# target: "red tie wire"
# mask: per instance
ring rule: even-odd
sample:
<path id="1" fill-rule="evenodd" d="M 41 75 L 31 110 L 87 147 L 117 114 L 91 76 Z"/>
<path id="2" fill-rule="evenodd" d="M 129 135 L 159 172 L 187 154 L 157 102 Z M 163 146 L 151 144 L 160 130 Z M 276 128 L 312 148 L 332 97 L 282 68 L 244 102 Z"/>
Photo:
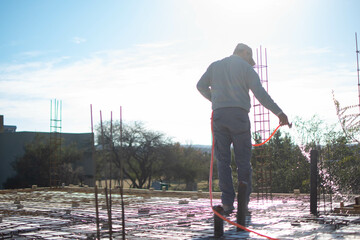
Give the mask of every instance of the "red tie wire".
<path id="1" fill-rule="evenodd" d="M 248 232 L 250 232 L 262 237 L 272 240 L 278 240 L 278 239 L 267 236 L 254 231 L 230 220 L 226 218 L 222 215 L 216 211 L 214 210 L 213 205 L 212 186 L 213 165 L 214 155 L 214 145 L 215 141 L 213 127 L 213 114 L 212 112 L 211 121 L 212 143 L 211 158 L 210 170 L 209 179 L 209 186 L 210 202 L 211 208 L 214 214 L 215 214 L 222 219 L 227 222 L 239 228 Z M 264 144 L 273 136 L 280 126 L 280 124 L 268 139 L 262 143 L 253 145 L 254 146 L 259 146 Z"/>

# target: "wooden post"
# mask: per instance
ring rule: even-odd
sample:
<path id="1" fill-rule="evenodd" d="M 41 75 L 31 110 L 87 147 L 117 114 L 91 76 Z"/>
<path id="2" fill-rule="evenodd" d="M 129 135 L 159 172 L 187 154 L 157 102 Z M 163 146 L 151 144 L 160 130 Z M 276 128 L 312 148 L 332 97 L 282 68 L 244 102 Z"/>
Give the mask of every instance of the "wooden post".
<path id="1" fill-rule="evenodd" d="M 318 151 L 316 150 L 311 150 L 310 155 L 310 165 L 311 163 L 310 172 L 310 210 L 311 214 L 316 215 L 317 215 L 317 182 L 318 170 L 317 166 L 318 160 Z"/>
<path id="2" fill-rule="evenodd" d="M 242 181 L 241 180 L 238 184 L 238 195 L 237 199 L 238 203 L 237 216 L 237 223 L 242 226 L 245 226 L 246 215 L 247 209 L 247 183 Z M 243 229 L 237 227 L 237 231 L 243 231 Z"/>
<path id="3" fill-rule="evenodd" d="M 217 238 L 223 236 L 224 232 L 223 223 L 223 219 L 218 216 L 214 213 L 214 236 Z M 215 206 L 213 209 L 217 212 L 221 214 L 222 215 L 224 215 L 224 209 L 220 206 Z"/>

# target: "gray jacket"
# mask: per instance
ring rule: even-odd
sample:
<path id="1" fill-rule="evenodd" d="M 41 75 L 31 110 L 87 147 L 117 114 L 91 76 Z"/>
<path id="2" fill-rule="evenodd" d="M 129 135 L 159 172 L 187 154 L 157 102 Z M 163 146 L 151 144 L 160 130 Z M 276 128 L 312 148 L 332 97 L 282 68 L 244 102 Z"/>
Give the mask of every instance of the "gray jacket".
<path id="1" fill-rule="evenodd" d="M 203 96 L 212 102 L 212 109 L 214 110 L 219 108 L 232 107 L 239 107 L 248 111 L 249 112 L 251 106 L 249 92 L 251 90 L 260 103 L 276 115 L 280 115 L 282 111 L 263 87 L 261 83 L 258 75 L 248 63 L 239 56 L 235 55 L 232 55 L 221 60 L 214 62 L 210 65 L 197 84 L 197 88 Z"/>

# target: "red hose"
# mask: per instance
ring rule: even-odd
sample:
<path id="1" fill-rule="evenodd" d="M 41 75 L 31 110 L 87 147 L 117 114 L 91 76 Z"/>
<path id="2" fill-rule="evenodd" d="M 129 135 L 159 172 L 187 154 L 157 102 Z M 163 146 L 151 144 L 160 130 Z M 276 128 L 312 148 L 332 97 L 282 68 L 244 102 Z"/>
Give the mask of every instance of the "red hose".
<path id="1" fill-rule="evenodd" d="M 282 125 L 279 125 L 273 132 L 268 139 L 267 138 L 264 142 L 257 144 L 252 144 L 252 146 L 256 146 L 254 147 L 259 146 L 260 146 L 264 144 L 269 141 L 280 127 Z"/>

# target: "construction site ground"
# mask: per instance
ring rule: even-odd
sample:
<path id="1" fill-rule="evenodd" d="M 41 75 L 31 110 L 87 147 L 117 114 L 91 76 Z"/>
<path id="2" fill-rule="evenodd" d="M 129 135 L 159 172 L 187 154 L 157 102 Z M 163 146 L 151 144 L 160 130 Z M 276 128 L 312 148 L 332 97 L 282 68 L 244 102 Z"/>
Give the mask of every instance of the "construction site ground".
<path id="1" fill-rule="evenodd" d="M 96 239 L 96 215 L 93 188 L 71 188 L 53 189 L 37 188 L 35 189 L 9 190 L 0 190 L 0 238 L 7 239 Z M 185 192 L 125 189 L 124 197 L 125 207 L 125 219 L 126 239 L 214 239 L 214 219 L 209 200 L 209 193 L 203 192 Z M 339 214 L 332 213 L 331 209 L 339 207 L 340 203 L 335 202 L 319 205 L 319 216 L 310 215 L 309 196 L 302 194 L 272 194 L 272 198 L 257 198 L 257 194 L 253 194 L 249 206 L 251 213 L 246 219 L 246 226 L 252 230 L 272 238 L 283 239 L 360 239 L 360 215 L 343 213 Z M 122 239 L 122 220 L 121 201 L 119 190 L 112 190 L 112 221 L 113 239 Z M 224 235 L 220 239 L 264 239 L 266 238 L 244 231 L 238 232 L 234 226 L 225 221 L 224 226 Z M 105 196 L 102 191 L 99 196 L 101 239 L 109 239 L 108 213 L 105 202 Z M 220 195 L 217 191 L 214 195 L 214 205 L 220 204 Z M 229 216 L 231 221 L 236 221 L 236 212 Z"/>

